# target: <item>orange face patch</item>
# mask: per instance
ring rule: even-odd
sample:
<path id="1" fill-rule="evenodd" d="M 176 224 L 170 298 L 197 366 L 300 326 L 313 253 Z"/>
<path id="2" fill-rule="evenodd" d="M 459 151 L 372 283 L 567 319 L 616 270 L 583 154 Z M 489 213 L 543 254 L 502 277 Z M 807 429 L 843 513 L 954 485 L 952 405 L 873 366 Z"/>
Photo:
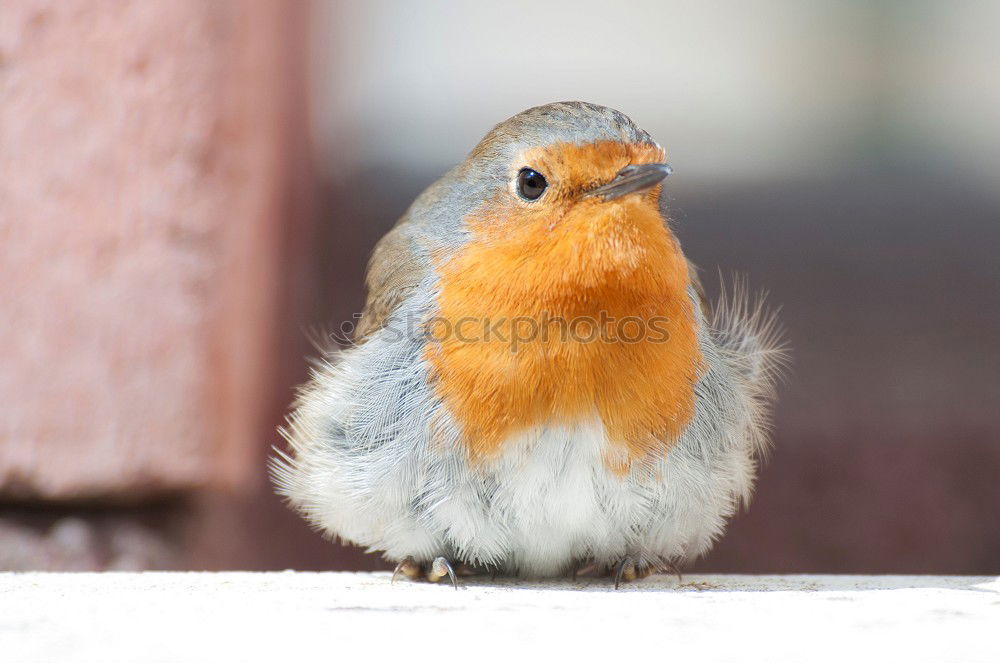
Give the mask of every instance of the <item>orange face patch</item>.
<path id="1" fill-rule="evenodd" d="M 663 152 L 654 146 L 628 145 L 610 141 L 586 145 L 559 144 L 526 152 L 523 165 L 537 170 L 548 179 L 549 187 L 537 201 L 525 202 L 506 190 L 465 220 L 473 239 L 439 267 L 438 325 L 425 349 L 436 391 L 461 426 L 472 458 L 481 458 L 496 452 L 506 438 L 520 429 L 548 422 L 570 423 L 598 414 L 615 444 L 608 452 L 608 464 L 623 473 L 633 461 L 670 448 L 694 413 L 694 385 L 701 361 L 692 306 L 688 293 L 689 278 L 686 261 L 658 211 L 659 187 L 607 202 L 581 194 L 612 179 L 623 166 L 663 161 Z"/>

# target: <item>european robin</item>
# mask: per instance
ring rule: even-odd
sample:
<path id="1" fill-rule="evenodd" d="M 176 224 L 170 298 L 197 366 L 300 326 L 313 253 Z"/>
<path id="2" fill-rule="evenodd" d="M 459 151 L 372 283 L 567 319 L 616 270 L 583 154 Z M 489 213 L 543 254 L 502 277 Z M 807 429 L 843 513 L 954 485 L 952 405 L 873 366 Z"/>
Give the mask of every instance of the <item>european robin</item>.
<path id="1" fill-rule="evenodd" d="M 772 316 L 742 292 L 711 308 L 668 222 L 661 181 L 671 172 L 663 149 L 621 112 L 588 103 L 564 101 L 529 109 L 495 126 L 462 162 L 422 193 L 373 251 L 367 274 L 368 297 L 350 346 L 326 351 L 300 393 L 283 432 L 291 449 L 272 461 L 273 476 L 281 494 L 321 532 L 380 552 L 406 576 L 454 580 L 461 567 L 532 578 L 574 573 L 584 568 L 603 571 L 619 582 L 683 564 L 708 551 L 729 517 L 750 497 L 758 459 L 767 444 L 767 417 L 781 355 Z"/>

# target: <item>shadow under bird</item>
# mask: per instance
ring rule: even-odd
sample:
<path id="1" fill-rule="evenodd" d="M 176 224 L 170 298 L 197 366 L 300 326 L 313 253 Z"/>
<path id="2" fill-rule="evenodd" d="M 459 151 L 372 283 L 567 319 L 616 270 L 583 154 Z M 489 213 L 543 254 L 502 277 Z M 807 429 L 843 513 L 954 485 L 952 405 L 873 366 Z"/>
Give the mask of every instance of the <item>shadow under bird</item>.
<path id="1" fill-rule="evenodd" d="M 367 274 L 368 298 L 350 346 L 324 351 L 299 394 L 283 433 L 290 447 L 272 460 L 273 481 L 292 506 L 322 533 L 381 552 L 405 576 L 455 582 L 455 570 L 470 569 L 533 578 L 595 570 L 613 575 L 615 584 L 683 564 L 708 551 L 738 507 L 750 498 L 759 457 L 767 445 L 767 415 L 782 357 L 773 317 L 742 288 L 711 306 L 668 223 L 662 182 L 671 171 L 662 148 L 620 111 L 582 102 L 562 102 L 529 109 L 495 126 L 463 161 L 420 195 L 395 227 L 376 245 Z"/>

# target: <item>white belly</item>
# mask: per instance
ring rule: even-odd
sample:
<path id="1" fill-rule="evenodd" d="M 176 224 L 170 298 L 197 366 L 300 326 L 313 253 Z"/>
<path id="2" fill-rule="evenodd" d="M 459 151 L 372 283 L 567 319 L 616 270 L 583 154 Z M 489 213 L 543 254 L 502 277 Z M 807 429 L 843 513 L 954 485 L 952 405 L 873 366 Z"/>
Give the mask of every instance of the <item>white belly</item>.
<path id="1" fill-rule="evenodd" d="M 750 470 L 744 453 L 724 454 L 712 461 L 679 445 L 663 459 L 636 467 L 624 475 L 613 471 L 607 456 L 617 448 L 608 441 L 603 425 L 597 417 L 571 425 L 555 424 L 533 428 L 506 441 L 499 456 L 477 472 L 463 472 L 464 477 L 434 509 L 436 521 L 445 529 L 459 559 L 495 565 L 503 571 L 528 576 L 551 576 L 570 572 L 576 566 L 593 562 L 607 567 L 627 556 L 651 563 L 688 559 L 707 548 L 735 507 L 732 483 Z M 489 498 L 484 500 L 484 477 Z"/>
<path id="2" fill-rule="evenodd" d="M 637 497 L 628 482 L 611 471 L 606 463 L 609 447 L 603 424 L 596 418 L 573 425 L 548 425 L 523 432 L 505 443 L 500 457 L 490 465 L 500 487 L 494 497 L 494 514 L 505 514 L 509 531 L 507 539 L 512 549 L 509 564 L 525 575 L 550 575 L 566 571 L 572 562 L 590 558 L 611 559 L 625 555 L 627 543 L 622 523 Z"/>

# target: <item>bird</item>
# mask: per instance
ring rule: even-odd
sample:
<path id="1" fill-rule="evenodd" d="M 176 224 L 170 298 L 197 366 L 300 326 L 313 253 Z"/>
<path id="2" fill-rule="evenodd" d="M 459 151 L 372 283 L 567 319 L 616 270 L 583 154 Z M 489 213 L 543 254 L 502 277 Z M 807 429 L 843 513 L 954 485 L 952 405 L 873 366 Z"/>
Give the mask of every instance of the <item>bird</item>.
<path id="1" fill-rule="evenodd" d="M 368 295 L 350 342 L 322 349 L 281 430 L 287 444 L 270 459 L 272 480 L 287 503 L 325 536 L 378 552 L 404 577 L 456 585 L 456 570 L 532 579 L 596 573 L 620 583 L 686 565 L 711 549 L 731 516 L 749 501 L 759 465 L 769 449 L 770 411 L 786 355 L 775 313 L 741 281 L 711 304 L 673 229 L 663 182 L 671 172 L 664 149 L 623 113 L 600 105 L 573 101 L 532 107 L 494 126 L 462 162 L 425 190 L 374 248 L 365 279 Z"/>

